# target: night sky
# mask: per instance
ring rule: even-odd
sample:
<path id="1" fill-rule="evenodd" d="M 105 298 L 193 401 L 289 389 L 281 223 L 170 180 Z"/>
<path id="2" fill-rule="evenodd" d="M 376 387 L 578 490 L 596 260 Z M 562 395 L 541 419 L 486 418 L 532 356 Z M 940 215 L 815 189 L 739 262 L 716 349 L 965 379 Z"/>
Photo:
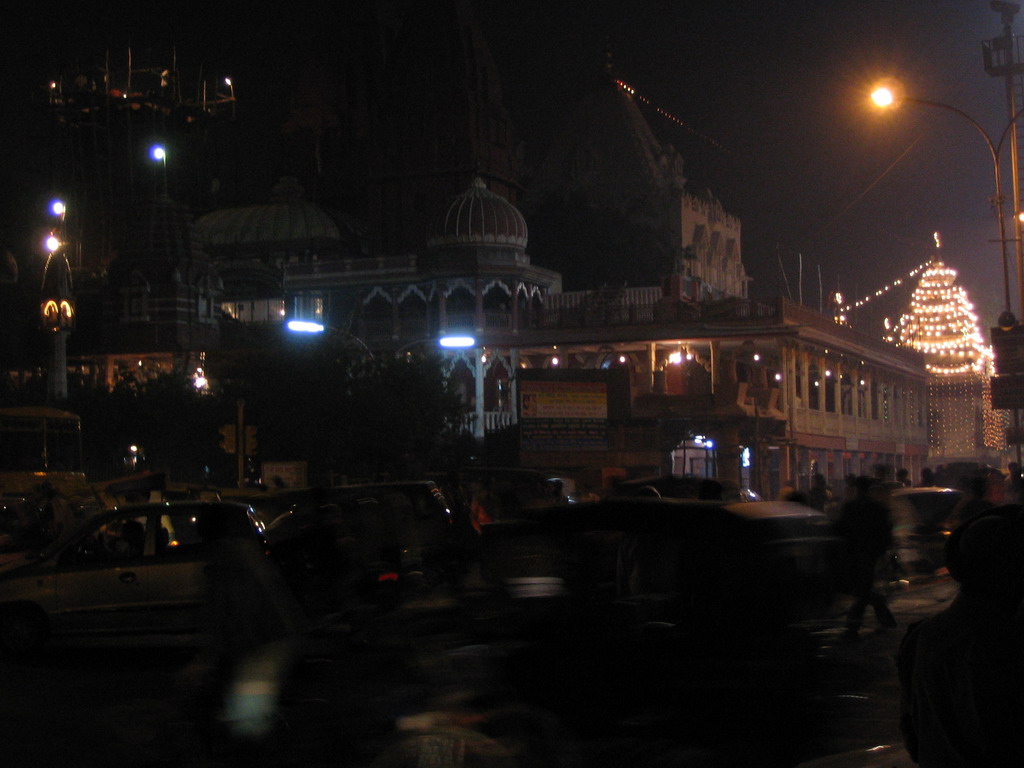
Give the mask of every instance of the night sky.
<path id="1" fill-rule="evenodd" d="M 957 269 L 988 325 L 1001 308 L 1002 282 L 995 217 L 989 201 L 994 189 L 992 161 L 982 138 L 967 121 L 945 111 L 906 106 L 896 114 L 882 115 L 866 106 L 870 83 L 882 75 L 899 76 L 911 95 L 950 104 L 972 115 L 995 140 L 1007 124 L 1004 82 L 984 72 L 980 43 L 1001 33 L 1000 19 L 985 0 L 799 0 L 712 2 L 628 2 L 553 3 L 548 0 L 475 0 L 477 15 L 498 66 L 506 101 L 529 162 L 539 159 L 567 104 L 576 101 L 610 53 L 614 73 L 657 106 L 685 122 L 686 128 L 642 107 L 657 135 L 683 152 L 687 176 L 694 187 L 710 189 L 743 223 L 743 254 L 756 296 L 770 296 L 788 290 L 796 295 L 801 254 L 805 303 L 817 305 L 819 267 L 825 292 L 837 288 L 849 297 L 871 291 L 924 261 L 934 249 L 933 231 L 941 231 L 944 258 Z M 173 4 L 157 15 L 144 6 L 85 8 L 70 16 L 29 9 L 0 28 L 0 78 L 5 114 L 0 161 L 0 237 L 16 243 L 29 217 L 34 184 L 45 177 L 45 127 L 32 112 L 31 101 L 62 63 L 126 47 L 176 49 L 180 62 L 201 62 L 206 71 L 233 75 L 240 105 L 250 116 L 269 115 L 264 133 L 253 129 L 249 139 L 253 172 L 271 174 L 274 132 L 284 113 L 289 86 L 282 74 L 312 37 L 329 45 L 331 24 L 344 24 L 344 4 L 292 2 L 283 10 L 237 11 L 212 3 L 196 14 Z M 1009 160 L 1003 162 L 1009 201 Z M 1014 28 L 1024 35 L 1024 13 Z"/>

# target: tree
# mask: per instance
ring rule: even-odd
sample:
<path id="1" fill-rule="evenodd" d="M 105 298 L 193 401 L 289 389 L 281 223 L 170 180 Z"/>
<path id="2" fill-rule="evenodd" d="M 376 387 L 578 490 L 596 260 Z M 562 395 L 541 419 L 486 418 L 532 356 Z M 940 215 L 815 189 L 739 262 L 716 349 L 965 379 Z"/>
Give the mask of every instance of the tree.
<path id="1" fill-rule="evenodd" d="M 238 400 L 244 401 L 245 422 L 259 427 L 258 460 L 307 460 L 312 481 L 327 482 L 333 476 L 366 477 L 378 475 L 407 478 L 444 464 L 444 451 L 454 442 L 464 408 L 445 378 L 442 359 L 438 355 L 372 356 L 339 334 L 324 337 L 290 338 L 267 349 L 234 352 L 208 361 L 210 376 L 220 381 L 221 410 L 230 421 Z"/>

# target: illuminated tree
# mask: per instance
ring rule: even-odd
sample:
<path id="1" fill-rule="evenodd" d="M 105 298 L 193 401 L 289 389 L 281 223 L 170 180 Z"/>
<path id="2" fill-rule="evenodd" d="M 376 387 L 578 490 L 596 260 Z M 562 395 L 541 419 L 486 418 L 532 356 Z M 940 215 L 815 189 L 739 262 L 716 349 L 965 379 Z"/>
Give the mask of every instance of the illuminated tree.
<path id="1" fill-rule="evenodd" d="M 929 443 L 933 455 L 948 458 L 978 456 L 987 449 L 1002 450 L 1005 446 L 1006 413 L 991 409 L 990 377 L 993 373 L 993 356 L 991 348 L 985 345 L 974 309 L 965 290 L 956 283 L 957 272 L 946 265 L 936 256 L 924 271 L 912 296 L 907 312 L 902 316 L 896 329 L 899 343 L 924 353 L 929 379 Z"/>
<path id="2" fill-rule="evenodd" d="M 957 272 L 935 258 L 922 275 L 910 301 L 909 311 L 902 316 L 898 328 L 900 343 L 925 353 L 927 371 L 939 375 L 962 374 L 972 372 L 987 373 L 992 359 L 991 349 L 985 346 L 978 325 L 978 318 L 964 288 L 956 284 Z"/>

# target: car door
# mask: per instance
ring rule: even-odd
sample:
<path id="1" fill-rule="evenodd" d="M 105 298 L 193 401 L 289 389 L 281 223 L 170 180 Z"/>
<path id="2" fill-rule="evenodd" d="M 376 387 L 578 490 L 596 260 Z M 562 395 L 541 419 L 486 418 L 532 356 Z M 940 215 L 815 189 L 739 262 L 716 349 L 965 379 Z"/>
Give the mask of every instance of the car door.
<path id="1" fill-rule="evenodd" d="M 153 557 L 154 577 L 149 584 L 150 620 L 155 630 L 161 634 L 174 635 L 192 634 L 199 628 L 206 587 L 207 548 L 199 532 L 197 523 L 199 508 L 185 505 L 168 507 L 153 518 Z"/>
<path id="2" fill-rule="evenodd" d="M 119 515 L 106 515 L 96 519 L 87 533 L 75 539 L 57 556 L 54 573 L 55 591 L 54 611 L 51 615 L 51 625 L 55 634 L 98 635 L 132 633 L 144 630 L 148 625 L 149 594 L 148 587 L 150 577 L 146 555 L 147 515 L 127 512 Z"/>

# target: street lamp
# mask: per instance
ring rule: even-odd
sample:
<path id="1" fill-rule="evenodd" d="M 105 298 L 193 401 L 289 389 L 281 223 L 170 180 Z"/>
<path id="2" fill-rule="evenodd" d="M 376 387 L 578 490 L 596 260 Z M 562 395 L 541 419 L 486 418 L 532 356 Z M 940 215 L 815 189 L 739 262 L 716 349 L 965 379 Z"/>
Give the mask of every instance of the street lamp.
<path id="1" fill-rule="evenodd" d="M 476 341 L 474 337 L 466 335 L 452 335 L 450 336 L 443 336 L 438 339 L 438 343 L 441 347 L 450 348 L 469 348 L 476 345 Z"/>
<path id="2" fill-rule="evenodd" d="M 968 121 L 982 137 L 989 151 L 993 166 L 995 190 L 993 199 L 996 209 L 1003 271 L 1005 308 L 998 321 L 1000 327 L 1017 325 L 1011 307 L 1010 284 L 1008 268 L 1007 243 L 1004 208 L 1004 199 L 1002 189 L 1001 152 L 1005 141 L 1010 134 L 1018 119 L 1024 112 L 1024 108 L 1017 111 L 1007 123 L 997 141 L 994 141 L 987 131 L 972 116 L 960 109 L 946 103 L 910 97 L 904 94 L 897 85 L 882 85 L 871 92 L 871 100 L 879 109 L 895 108 L 905 103 L 937 108 L 956 114 Z M 1017 269 L 1018 309 L 1024 317 L 1024 264 L 1018 248 Z"/>
<path id="3" fill-rule="evenodd" d="M 320 322 L 300 319 L 291 319 L 286 322 L 286 326 L 288 330 L 294 333 L 305 334 L 322 334 L 328 331 L 338 333 L 356 342 L 367 355 L 370 359 L 374 359 L 374 355 L 372 351 L 362 339 L 349 331 L 326 325 Z"/>
<path id="4" fill-rule="evenodd" d="M 159 162 L 162 166 L 163 186 L 163 191 L 166 196 L 168 194 L 167 171 L 167 152 L 163 145 L 157 144 L 150 147 L 150 156 L 155 162 Z"/>
<path id="5" fill-rule="evenodd" d="M 50 204 L 50 212 L 59 219 L 60 225 L 49 233 L 45 245 L 48 255 L 44 268 L 40 296 L 39 312 L 43 328 L 52 333 L 53 340 L 51 361 L 48 379 L 48 394 L 55 400 L 67 399 L 67 381 L 66 338 L 74 326 L 75 312 L 70 265 L 63 250 L 63 227 L 66 207 L 62 201 L 56 200 Z"/>

